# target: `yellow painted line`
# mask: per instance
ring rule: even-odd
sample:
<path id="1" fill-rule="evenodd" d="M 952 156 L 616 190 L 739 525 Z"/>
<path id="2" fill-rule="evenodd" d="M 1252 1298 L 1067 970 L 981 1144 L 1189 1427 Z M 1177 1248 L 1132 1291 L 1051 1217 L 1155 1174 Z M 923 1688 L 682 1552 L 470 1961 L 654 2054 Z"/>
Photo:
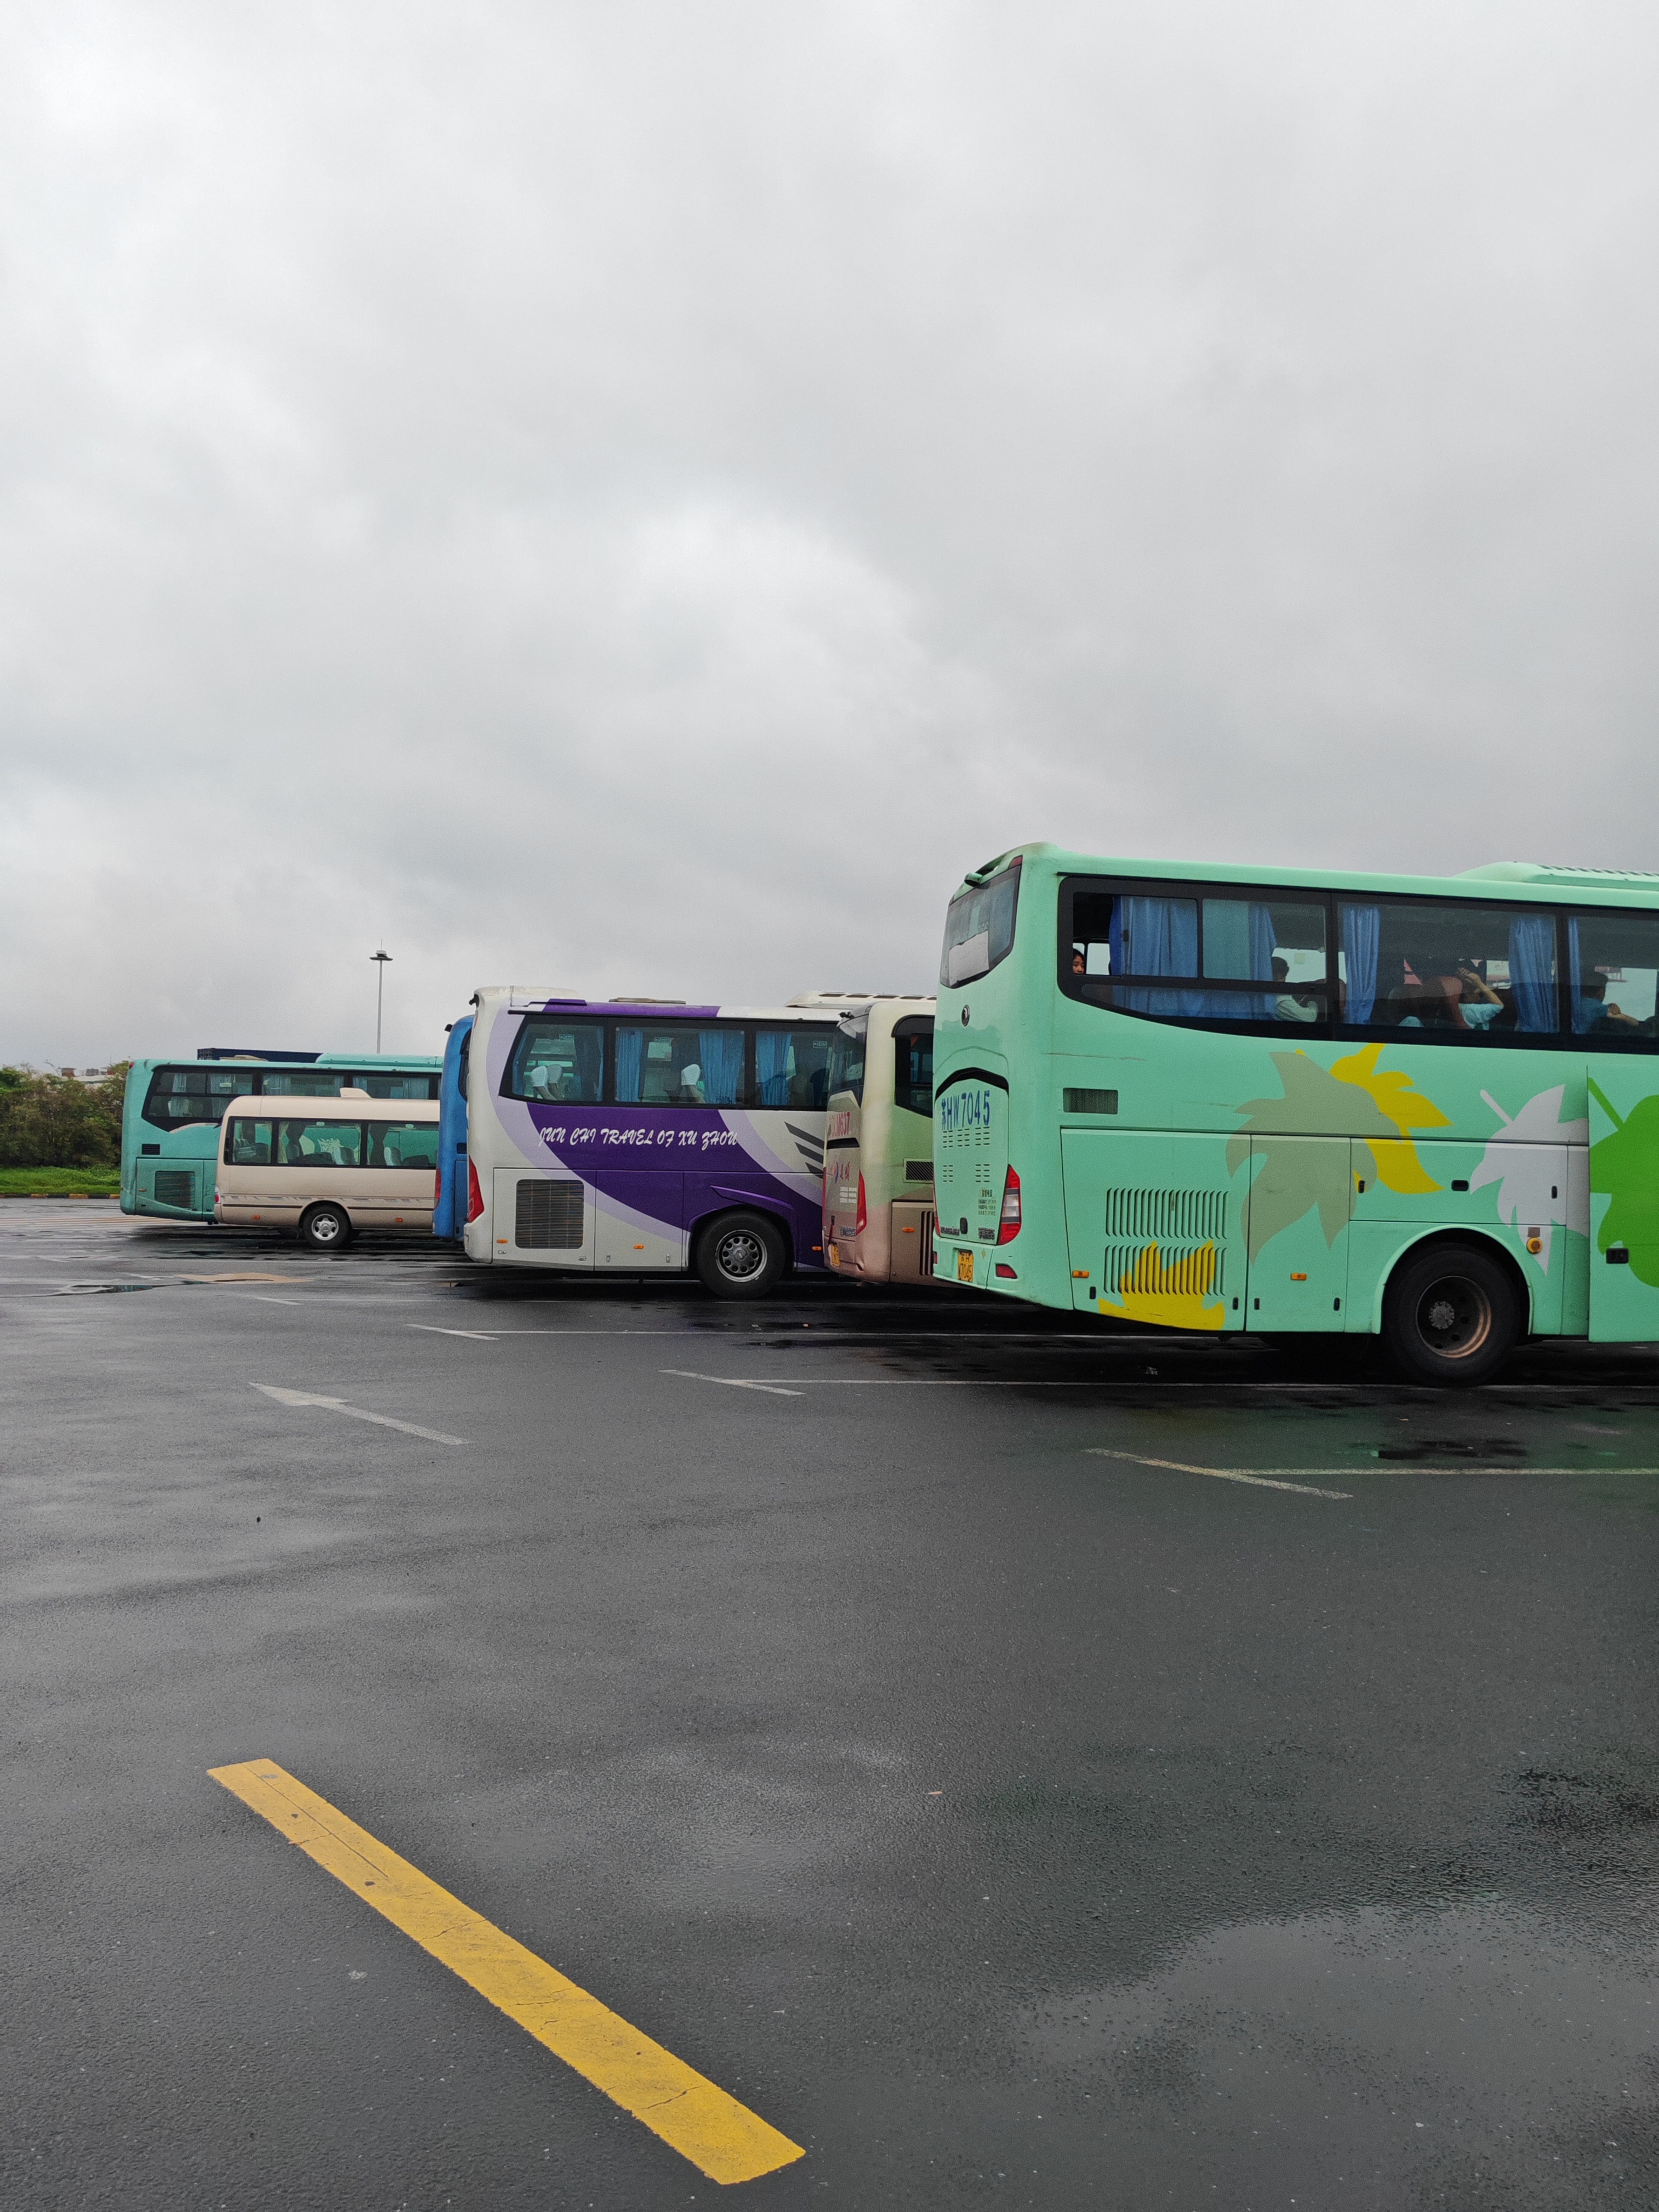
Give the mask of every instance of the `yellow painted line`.
<path id="1" fill-rule="evenodd" d="M 715 2182 L 728 2185 L 756 2179 L 805 2156 L 804 2149 L 455 1898 L 269 1759 L 263 1759 L 210 1770 L 210 1774 L 356 1894 Z"/>

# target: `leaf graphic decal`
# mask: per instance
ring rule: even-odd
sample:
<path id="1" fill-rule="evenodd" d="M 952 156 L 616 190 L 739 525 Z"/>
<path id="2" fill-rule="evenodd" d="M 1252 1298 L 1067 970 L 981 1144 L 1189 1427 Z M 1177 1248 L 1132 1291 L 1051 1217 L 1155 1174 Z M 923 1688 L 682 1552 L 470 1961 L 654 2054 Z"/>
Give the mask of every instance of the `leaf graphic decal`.
<path id="1" fill-rule="evenodd" d="M 1471 1190 L 1498 1182 L 1497 1212 L 1517 1231 L 1522 1223 L 1539 1227 L 1541 1249 L 1537 1256 L 1544 1273 L 1549 1271 L 1553 1228 L 1566 1220 L 1565 1184 L 1561 1179 L 1559 1161 L 1539 1147 L 1587 1143 L 1589 1130 L 1587 1118 L 1564 1122 L 1559 1116 L 1565 1085 L 1559 1084 L 1529 1098 L 1511 1119 L 1489 1091 L 1481 1091 L 1482 1098 L 1504 1125 L 1488 1142 L 1480 1164 L 1470 1178 Z"/>
<path id="2" fill-rule="evenodd" d="M 1649 1286 L 1659 1288 L 1659 1096 L 1644 1097 L 1622 1121 L 1592 1078 L 1589 1088 L 1613 1126 L 1611 1133 L 1591 1147 L 1589 1156 L 1591 1190 L 1609 1194 L 1611 1200 L 1597 1236 L 1601 1251 L 1621 1245 L 1629 1249 L 1631 1272 Z"/>
<path id="3" fill-rule="evenodd" d="M 1225 1164 L 1232 1175 L 1255 1153 L 1261 1160 L 1250 1191 L 1249 1249 L 1252 1262 L 1273 1237 L 1316 1207 L 1328 1249 L 1348 1223 L 1354 1201 L 1353 1174 L 1346 1160 L 1329 1147 L 1291 1141 L 1311 1135 L 1347 1137 L 1364 1144 L 1364 1170 L 1395 1190 L 1426 1191 L 1440 1188 L 1424 1170 L 1408 1132 L 1413 1127 L 1449 1126 L 1448 1117 L 1397 1071 L 1378 1071 L 1379 1043 L 1337 1062 L 1328 1072 L 1304 1051 L 1273 1053 L 1270 1055 L 1283 1087 L 1282 1097 L 1247 1101 L 1238 1109 L 1245 1125 L 1228 1143 Z"/>
<path id="4" fill-rule="evenodd" d="M 1185 1329 L 1220 1330 L 1224 1323 L 1221 1303 L 1205 1304 L 1216 1279 L 1217 1262 L 1215 1245 L 1209 1242 L 1195 1252 L 1180 1255 L 1167 1263 L 1162 1261 L 1159 1245 L 1155 1241 L 1144 1248 L 1115 1285 L 1121 1304 L 1101 1297 L 1098 1310 L 1118 1317 Z"/>

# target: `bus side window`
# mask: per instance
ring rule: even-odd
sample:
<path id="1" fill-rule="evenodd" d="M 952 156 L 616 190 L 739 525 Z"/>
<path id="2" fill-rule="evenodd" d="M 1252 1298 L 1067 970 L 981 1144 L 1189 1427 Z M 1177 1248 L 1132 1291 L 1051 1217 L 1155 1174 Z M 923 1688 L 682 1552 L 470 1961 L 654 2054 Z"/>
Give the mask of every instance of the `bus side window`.
<path id="1" fill-rule="evenodd" d="M 267 1121 L 237 1116 L 233 1121 L 228 1152 L 229 1164 L 240 1166 L 266 1166 L 272 1164 L 272 1123 Z"/>
<path id="2" fill-rule="evenodd" d="M 504 1085 L 506 1096 L 534 1102 L 598 1103 L 601 1095 L 604 1030 L 600 1023 L 532 1016 L 526 1020 L 514 1048 Z"/>
<path id="3" fill-rule="evenodd" d="M 1512 1033 L 1549 1034 L 1557 1030 L 1555 918 L 1548 909 L 1477 906 L 1474 903 L 1402 900 L 1343 902 L 1339 908 L 1339 999 L 1346 1027 L 1431 1030 L 1443 1039 L 1468 1039 Z"/>
<path id="4" fill-rule="evenodd" d="M 1656 988 L 1659 985 L 1659 915 L 1602 911 L 1573 915 L 1569 921 L 1569 977 L 1573 1032 L 1591 1037 L 1597 1045 L 1655 1038 Z"/>
<path id="5" fill-rule="evenodd" d="M 829 1095 L 828 1085 L 834 1030 L 816 1028 L 792 1030 L 760 1030 L 756 1032 L 756 1106 L 762 1108 L 816 1111 L 823 1109 Z"/>

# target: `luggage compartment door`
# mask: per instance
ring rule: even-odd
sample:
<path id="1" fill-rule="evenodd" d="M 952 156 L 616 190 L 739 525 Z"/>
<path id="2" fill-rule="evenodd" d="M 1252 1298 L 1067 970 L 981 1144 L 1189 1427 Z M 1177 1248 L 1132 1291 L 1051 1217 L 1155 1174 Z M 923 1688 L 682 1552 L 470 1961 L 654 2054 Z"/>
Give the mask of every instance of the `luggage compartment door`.
<path id="1" fill-rule="evenodd" d="M 1066 1128 L 1062 1131 L 1064 1189 L 1074 1303 L 1104 1315 L 1185 1330 L 1220 1331 L 1244 1327 L 1245 1250 L 1243 1218 L 1245 1177 L 1227 1173 L 1228 1138 L 1218 1134 L 1162 1134 Z"/>

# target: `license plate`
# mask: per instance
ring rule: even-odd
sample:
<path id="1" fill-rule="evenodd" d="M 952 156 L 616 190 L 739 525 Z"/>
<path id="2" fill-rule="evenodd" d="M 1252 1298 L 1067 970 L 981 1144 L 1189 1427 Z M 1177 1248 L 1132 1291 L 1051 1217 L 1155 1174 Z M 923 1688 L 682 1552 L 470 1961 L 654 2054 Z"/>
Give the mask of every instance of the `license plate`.
<path id="1" fill-rule="evenodd" d="M 956 1257 L 957 1281 L 971 1285 L 975 1279 L 974 1255 L 971 1249 L 958 1249 Z"/>

